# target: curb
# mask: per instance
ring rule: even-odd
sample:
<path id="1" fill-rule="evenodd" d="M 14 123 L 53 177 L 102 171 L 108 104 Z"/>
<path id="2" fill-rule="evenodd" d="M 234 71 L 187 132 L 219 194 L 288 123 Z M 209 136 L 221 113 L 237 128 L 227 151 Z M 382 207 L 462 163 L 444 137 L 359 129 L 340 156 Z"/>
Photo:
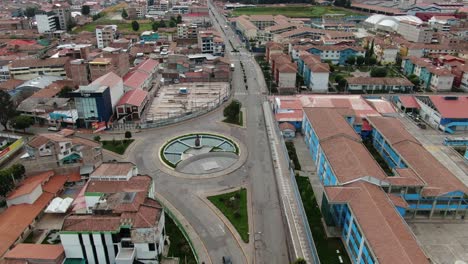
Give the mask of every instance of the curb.
<path id="1" fill-rule="evenodd" d="M 204 252 L 205 252 L 207 259 L 202 261 L 206 261 L 209 262 L 205 264 L 213 264 L 213 262 L 204 243 L 202 241 L 200 237 L 188 220 L 176 209 L 173 205 L 160 194 L 156 192 L 155 195 L 157 200 L 158 200 L 162 201 L 163 205 L 168 208 L 171 212 L 179 217 L 181 217 L 176 220 L 183 221 L 184 221 L 184 229 L 193 244 L 196 239 L 202 247 Z M 195 250 L 199 251 L 202 248 L 196 248 Z M 198 261 L 201 262 L 200 258 Z"/>
<path id="2" fill-rule="evenodd" d="M 207 197 L 226 193 L 226 191 L 230 191 L 231 192 L 239 190 L 242 188 L 246 188 L 248 195 L 250 191 L 247 187 L 248 186 L 239 186 L 241 187 L 236 187 L 231 189 L 222 191 L 223 192 L 209 193 L 205 193 L 206 196 L 202 197 L 200 196 L 196 196 L 209 207 L 211 211 L 213 211 L 224 224 L 228 229 L 232 235 L 235 239 L 244 256 L 246 263 L 250 263 L 246 253 L 244 249 L 244 246 L 248 246 L 252 244 L 250 243 L 251 239 L 250 228 L 249 229 L 249 243 L 244 242 L 240 236 L 238 232 L 232 224 L 216 206 L 209 201 Z M 248 217 L 251 218 L 252 216 L 248 214 Z M 247 210 L 248 212 L 249 214 L 249 210 Z"/>

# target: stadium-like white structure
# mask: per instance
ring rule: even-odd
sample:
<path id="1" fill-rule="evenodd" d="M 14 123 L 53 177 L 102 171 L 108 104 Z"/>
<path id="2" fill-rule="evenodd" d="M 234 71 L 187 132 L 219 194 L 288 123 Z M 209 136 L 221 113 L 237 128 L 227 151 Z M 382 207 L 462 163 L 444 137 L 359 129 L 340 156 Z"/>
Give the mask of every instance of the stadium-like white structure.
<path id="1" fill-rule="evenodd" d="M 388 16 L 379 14 L 375 14 L 367 18 L 364 22 L 365 26 L 369 27 L 367 28 L 372 28 L 379 31 L 394 32 L 396 32 L 401 21 L 409 21 L 413 23 L 420 24 L 424 23 L 421 19 L 415 16 L 410 15 L 396 16 Z"/>

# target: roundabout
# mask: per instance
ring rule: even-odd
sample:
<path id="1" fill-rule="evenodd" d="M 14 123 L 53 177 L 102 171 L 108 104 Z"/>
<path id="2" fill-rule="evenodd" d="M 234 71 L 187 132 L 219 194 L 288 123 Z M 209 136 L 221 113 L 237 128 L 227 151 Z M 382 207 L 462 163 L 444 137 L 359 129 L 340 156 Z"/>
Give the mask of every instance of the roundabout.
<path id="1" fill-rule="evenodd" d="M 185 134 L 171 139 L 162 146 L 159 153 L 160 159 L 165 166 L 173 170 L 173 174 L 176 173 L 178 177 L 185 175 L 189 177 L 202 176 L 214 177 L 222 175 L 226 173 L 234 167 L 237 168 L 246 160 L 242 158 L 239 144 L 233 140 L 222 135 L 203 132 L 202 133 Z"/>

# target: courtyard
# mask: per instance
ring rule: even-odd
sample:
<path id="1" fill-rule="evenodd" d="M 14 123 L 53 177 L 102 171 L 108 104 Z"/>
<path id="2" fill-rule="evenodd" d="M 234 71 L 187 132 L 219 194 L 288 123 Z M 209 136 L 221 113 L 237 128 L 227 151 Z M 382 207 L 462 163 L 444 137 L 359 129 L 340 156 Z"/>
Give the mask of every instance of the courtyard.
<path id="1" fill-rule="evenodd" d="M 210 108 L 216 106 L 229 98 L 230 90 L 229 83 L 219 82 L 213 82 L 211 83 L 187 83 L 162 86 L 159 90 L 148 110 L 146 117 L 146 121 L 156 121 L 174 117 L 178 117 L 186 114 L 190 114 L 199 110 Z"/>

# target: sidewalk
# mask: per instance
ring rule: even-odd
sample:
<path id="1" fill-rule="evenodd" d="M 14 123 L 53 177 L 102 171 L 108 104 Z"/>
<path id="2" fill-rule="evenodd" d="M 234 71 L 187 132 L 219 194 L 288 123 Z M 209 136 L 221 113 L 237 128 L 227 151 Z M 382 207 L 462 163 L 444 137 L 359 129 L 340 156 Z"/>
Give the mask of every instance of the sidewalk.
<path id="1" fill-rule="evenodd" d="M 268 137 L 270 142 L 274 168 L 277 180 L 283 212 L 285 216 L 294 252 L 292 252 L 294 258 L 304 258 L 309 263 L 314 263 L 313 249 L 309 243 L 309 239 L 307 235 L 305 226 L 304 219 L 300 214 L 299 206 L 296 200 L 290 177 L 289 164 L 288 160 L 286 159 L 282 144 L 279 137 L 281 136 L 277 132 L 274 126 L 276 126 L 269 104 L 266 101 L 263 106 Z"/>
<path id="2" fill-rule="evenodd" d="M 296 134 L 296 138 L 293 141 L 296 151 L 302 170 L 297 172 L 302 176 L 307 176 L 311 184 L 318 204 L 321 205 L 322 201 L 323 193 L 323 187 L 317 174 L 316 173 L 316 167 L 304 140 L 303 136 Z"/>

